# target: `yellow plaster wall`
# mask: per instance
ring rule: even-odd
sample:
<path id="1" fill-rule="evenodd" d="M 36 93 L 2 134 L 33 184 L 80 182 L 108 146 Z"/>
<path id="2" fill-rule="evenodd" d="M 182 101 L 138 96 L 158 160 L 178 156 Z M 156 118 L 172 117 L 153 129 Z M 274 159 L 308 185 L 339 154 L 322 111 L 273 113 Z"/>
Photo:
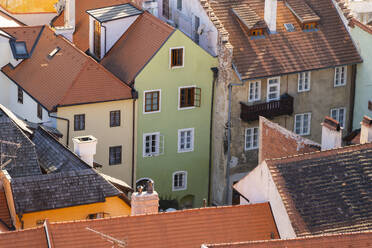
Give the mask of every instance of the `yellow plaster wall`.
<path id="1" fill-rule="evenodd" d="M 89 214 L 92 214 L 102 212 L 109 213 L 105 217 L 123 216 L 130 215 L 131 211 L 130 207 L 122 200 L 118 197 L 106 197 L 106 202 L 90 204 L 71 207 L 58 209 L 49 210 L 24 214 L 21 221 L 24 221 L 24 229 L 27 228 L 35 227 L 38 220 L 43 220 L 47 219 L 51 222 L 57 222 L 77 220 L 85 220 Z M 16 229 L 21 229 L 21 222 L 17 217 Z"/>
<path id="2" fill-rule="evenodd" d="M 70 119 L 70 129 L 69 146 L 72 151 L 74 150 L 72 138 L 74 137 L 86 135 L 92 135 L 98 139 L 97 148 L 97 152 L 93 159 L 104 167 L 98 170 L 106 174 L 124 181 L 129 185 L 131 184 L 132 166 L 132 146 L 133 124 L 133 100 L 124 100 L 120 101 L 116 101 L 72 106 L 58 108 L 56 116 Z M 109 165 L 109 147 L 114 146 L 119 146 L 122 145 L 122 164 L 116 165 Z M 110 111 L 114 111 L 119 109 L 121 112 L 121 125 L 118 127 L 110 127 L 109 123 Z M 85 130 L 81 131 L 74 131 L 74 114 L 85 114 Z M 66 121 L 57 120 L 57 128 L 63 135 L 62 143 L 66 145 L 67 129 L 67 125 Z"/>
<path id="3" fill-rule="evenodd" d="M 0 0 L 0 6 L 11 13 L 19 13 L 17 14 L 26 13 L 41 13 L 52 12 L 56 12 L 56 11 L 53 5 L 57 2 L 59 1 L 57 0 Z"/>

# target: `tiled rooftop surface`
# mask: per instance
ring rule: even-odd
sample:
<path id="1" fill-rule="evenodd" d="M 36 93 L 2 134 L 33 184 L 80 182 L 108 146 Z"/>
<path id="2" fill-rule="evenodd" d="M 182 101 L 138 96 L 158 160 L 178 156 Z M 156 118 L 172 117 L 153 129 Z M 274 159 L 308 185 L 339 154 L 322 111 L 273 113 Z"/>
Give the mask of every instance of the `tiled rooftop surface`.
<path id="1" fill-rule="evenodd" d="M 39 228 L 28 229 L 19 231 L 9 232 L 0 233 L 0 247 L 4 247 L 21 248 L 27 247 L 44 248 L 48 248 L 48 246 L 46 236 L 44 229 L 44 227 L 37 227 Z"/>
<path id="2" fill-rule="evenodd" d="M 313 12 L 320 17 L 319 25 L 317 31 L 304 32 L 299 24 L 296 17 L 285 4 L 285 1 L 278 1 L 277 12 L 277 34 L 265 35 L 265 38 L 256 39 L 252 39 L 243 31 L 230 9 L 238 2 L 234 0 L 220 0 L 218 1 L 209 1 L 217 20 L 221 22 L 224 28 L 229 34 L 229 40 L 234 48 L 233 53 L 233 61 L 237 69 L 243 80 L 256 78 L 260 78 L 304 71 L 358 63 L 362 61 L 335 8 L 331 0 L 294 0 L 299 3 L 302 3 L 302 8 L 306 2 Z M 248 4 L 253 11 L 262 18 L 264 18 L 264 0 L 239 0 L 239 4 Z M 287 32 L 284 26 L 285 23 L 292 23 L 295 28 L 295 32 Z M 307 12 L 303 7 L 303 16 Z"/>
<path id="3" fill-rule="evenodd" d="M 125 82 L 131 84 L 137 75 L 143 68 L 146 64 L 162 46 L 175 29 L 159 19 L 146 12 L 144 12 L 131 26 L 123 35 L 105 56 L 101 63 L 104 66 L 116 76 Z"/>
<path id="4" fill-rule="evenodd" d="M 372 229 L 372 143 L 368 144 L 351 146 L 332 150 L 301 155 L 280 159 L 275 159 L 267 161 L 272 177 L 277 187 L 297 236 L 304 236 L 312 234 L 316 234 L 363 231 Z"/>
<path id="5" fill-rule="evenodd" d="M 287 5 L 295 16 L 299 19 L 301 23 L 316 22 L 320 20 L 320 18 L 304 0 L 286 0 L 286 3 Z"/>
<path id="6" fill-rule="evenodd" d="M 250 8 L 248 4 L 241 4 L 237 3 L 237 4 L 232 6 L 232 11 L 239 19 L 249 30 L 255 28 L 267 28 L 267 26 L 264 20 L 256 14 L 256 12 Z"/>
<path id="7" fill-rule="evenodd" d="M 142 13 L 142 11 L 138 9 L 134 6 L 130 4 L 121 4 L 123 5 L 118 5 L 101 8 L 89 10 L 88 9 L 87 13 L 100 22 L 105 22 L 136 15 L 138 15 Z"/>
<path id="8" fill-rule="evenodd" d="M 3 222 L 8 228 L 12 226 L 12 223 L 10 214 L 4 189 L 2 185 L 0 185 L 0 218 L 1 222 Z"/>
<path id="9" fill-rule="evenodd" d="M 131 88 L 117 78 L 91 58 L 60 36 L 56 36 L 52 30 L 45 26 L 43 29 L 39 39 L 31 57 L 22 61 L 19 65 L 14 68 L 10 65 L 3 67 L 2 71 L 49 111 L 53 111 L 57 106 L 61 106 L 81 104 L 128 99 L 132 98 Z M 16 32 L 11 33 L 17 38 L 17 33 L 22 37 L 24 27 L 18 27 Z M 52 58 L 48 55 L 56 48 L 60 49 Z"/>
<path id="10" fill-rule="evenodd" d="M 43 29 L 43 26 L 25 26 L 21 27 L 10 27 L 2 28 L 0 29 L 15 38 L 17 38 L 17 41 L 24 41 L 26 44 L 27 52 L 30 54 L 37 43 L 38 38 Z"/>

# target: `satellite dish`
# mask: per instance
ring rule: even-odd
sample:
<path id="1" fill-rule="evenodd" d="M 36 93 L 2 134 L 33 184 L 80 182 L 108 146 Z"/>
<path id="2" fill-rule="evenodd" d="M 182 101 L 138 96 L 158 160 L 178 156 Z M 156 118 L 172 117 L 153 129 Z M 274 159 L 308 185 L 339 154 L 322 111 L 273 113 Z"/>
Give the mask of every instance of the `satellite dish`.
<path id="1" fill-rule="evenodd" d="M 197 31 L 198 34 L 201 35 L 202 35 L 206 26 L 204 25 L 206 24 L 202 24 L 201 27 L 200 25 Z"/>

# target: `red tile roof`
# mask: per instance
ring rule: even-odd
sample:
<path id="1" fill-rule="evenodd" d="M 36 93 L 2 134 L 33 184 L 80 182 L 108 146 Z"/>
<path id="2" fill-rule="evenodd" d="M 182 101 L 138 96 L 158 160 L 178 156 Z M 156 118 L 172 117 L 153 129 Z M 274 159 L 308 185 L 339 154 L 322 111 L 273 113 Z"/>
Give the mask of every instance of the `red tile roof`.
<path id="1" fill-rule="evenodd" d="M 100 63 L 104 66 L 120 79 L 131 84 L 137 75 L 143 68 L 146 64 L 163 45 L 174 30 L 174 28 L 168 25 L 159 19 L 148 13 L 144 12 L 130 27 L 110 50 Z"/>
<path id="2" fill-rule="evenodd" d="M 305 71 L 358 63 L 362 61 L 336 9 L 331 0 L 295 0 L 301 3 L 308 5 L 315 14 L 320 17 L 318 31 L 305 32 L 302 30 L 297 18 L 286 5 L 284 1 L 277 1 L 277 34 L 265 35 L 265 38 L 251 39 L 241 27 L 232 13 L 231 8 L 235 5 L 237 1 L 227 0 L 220 0 L 218 1 L 207 1 L 212 9 L 210 14 L 211 19 L 222 33 L 228 33 L 229 37 L 229 41 L 233 47 L 233 61 L 240 75 L 243 80 L 249 79 L 266 77 Z M 264 18 L 264 0 L 240 0 L 239 4 L 248 4 L 255 13 L 262 18 Z M 284 27 L 284 23 L 292 23 L 295 28 L 295 32 L 288 32 Z M 309 12 L 303 9 L 303 16 Z"/>
<path id="3" fill-rule="evenodd" d="M 3 186 L 1 184 L 0 189 L 0 218 L 1 222 L 2 222 L 7 225 L 8 228 L 12 226 L 12 223 L 10 214 L 9 210 L 5 193 Z"/>
<path id="4" fill-rule="evenodd" d="M 36 46 L 30 58 L 23 60 L 19 65 L 14 68 L 9 64 L 1 69 L 9 78 L 15 82 L 49 111 L 53 111 L 57 106 L 61 106 L 128 99 L 132 98 L 131 88 L 113 75 L 97 62 L 82 52 L 61 36 L 56 36 L 50 28 L 44 27 Z M 19 27 L 11 34 L 18 39 L 18 33 L 21 40 L 24 32 L 27 32 L 28 28 L 23 27 Z M 57 47 L 61 48 L 54 57 L 50 58 L 47 56 Z"/>
<path id="5" fill-rule="evenodd" d="M 37 228 L 29 229 L 20 231 L 8 232 L 0 233 L 0 247 L 4 247 L 21 248 L 27 247 L 48 248 L 45 231 L 44 232 L 44 227 L 39 227 Z"/>
<path id="6" fill-rule="evenodd" d="M 313 248 L 317 247 L 326 248 L 368 248 L 372 247 L 372 232 L 370 231 L 368 232 L 364 232 L 343 234 L 312 236 L 305 237 L 292 239 L 282 240 L 253 241 L 248 242 L 207 245 L 208 248 Z"/>
<path id="7" fill-rule="evenodd" d="M 76 22 L 74 35 L 73 36 L 73 43 L 84 52 L 89 49 L 89 15 L 85 12 L 87 10 L 105 7 L 115 5 L 123 4 L 131 2 L 131 0 L 75 0 L 75 22 Z M 64 25 L 64 11 L 51 23 L 55 27 Z"/>
<path id="8" fill-rule="evenodd" d="M 29 54 L 32 50 L 35 45 L 36 45 L 38 37 L 43 30 L 43 26 L 25 26 L 21 27 L 9 27 L 1 28 L 1 30 L 5 32 L 11 36 L 17 39 L 17 41 L 23 41 L 26 43 L 26 47 Z"/>

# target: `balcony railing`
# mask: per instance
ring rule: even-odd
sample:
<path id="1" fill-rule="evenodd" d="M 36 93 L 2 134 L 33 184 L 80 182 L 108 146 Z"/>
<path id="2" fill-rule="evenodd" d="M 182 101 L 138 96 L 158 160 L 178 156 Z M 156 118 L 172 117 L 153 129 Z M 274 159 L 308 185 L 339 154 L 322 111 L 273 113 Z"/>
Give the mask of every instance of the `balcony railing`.
<path id="1" fill-rule="evenodd" d="M 258 120 L 260 115 L 261 116 L 268 118 L 284 115 L 291 115 L 293 112 L 293 97 L 287 94 L 281 96 L 280 100 L 272 101 L 266 103 L 262 103 L 253 105 L 248 105 L 244 102 L 240 102 L 241 106 L 241 114 L 240 116 L 242 120 L 247 122 L 250 121 Z"/>

